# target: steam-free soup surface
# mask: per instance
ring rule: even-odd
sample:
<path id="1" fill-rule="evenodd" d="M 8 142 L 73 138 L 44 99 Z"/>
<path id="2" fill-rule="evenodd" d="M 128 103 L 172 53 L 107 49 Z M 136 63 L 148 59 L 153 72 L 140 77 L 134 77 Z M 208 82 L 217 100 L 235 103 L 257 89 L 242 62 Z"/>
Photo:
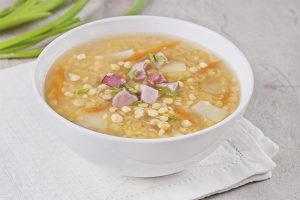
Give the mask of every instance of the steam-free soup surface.
<path id="1" fill-rule="evenodd" d="M 199 45 L 181 39 L 159 35 L 149 35 L 139 34 L 135 35 L 114 36 L 90 42 L 72 49 L 59 58 L 49 70 L 45 84 L 45 94 L 48 104 L 59 114 L 68 120 L 81 126 L 103 134 L 129 138 L 165 138 L 186 135 L 210 127 L 223 120 L 236 110 L 239 100 L 239 86 L 236 78 L 224 61 Z"/>

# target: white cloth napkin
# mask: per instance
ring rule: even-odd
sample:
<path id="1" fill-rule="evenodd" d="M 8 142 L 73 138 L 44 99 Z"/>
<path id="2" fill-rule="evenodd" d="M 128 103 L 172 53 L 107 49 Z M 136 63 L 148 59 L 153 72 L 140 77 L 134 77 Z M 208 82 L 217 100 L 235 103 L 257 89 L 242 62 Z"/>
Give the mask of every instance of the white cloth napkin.
<path id="1" fill-rule="evenodd" d="M 203 161 L 179 173 L 162 177 L 152 178 L 138 178 L 126 177 L 107 172 L 83 160 L 65 146 L 53 133 L 40 112 L 33 91 L 32 84 L 34 61 L 7 69 L 0 70 L 0 199 L 28 199 L 32 200 L 53 199 L 103 199 L 107 200 L 116 199 L 141 199 L 145 200 L 162 199 L 182 200 L 187 199 L 199 199 L 235 188 L 250 182 L 264 180 L 271 177 L 271 171 L 276 167 L 272 159 L 278 151 L 278 146 L 268 138 L 264 136 L 262 132 L 244 118 L 232 133 L 231 137 L 222 144 L 219 148 Z"/>

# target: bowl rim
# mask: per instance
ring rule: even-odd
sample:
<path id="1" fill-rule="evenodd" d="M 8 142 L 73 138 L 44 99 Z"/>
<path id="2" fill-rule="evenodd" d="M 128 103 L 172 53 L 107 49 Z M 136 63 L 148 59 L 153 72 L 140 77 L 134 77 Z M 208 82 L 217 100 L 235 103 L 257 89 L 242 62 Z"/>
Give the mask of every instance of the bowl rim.
<path id="1" fill-rule="evenodd" d="M 49 44 L 46 46 L 39 56 L 35 64 L 33 75 L 33 84 L 34 92 L 38 100 L 45 109 L 46 111 L 51 113 L 55 115 L 67 125 L 71 126 L 87 134 L 107 140 L 117 141 L 121 142 L 144 143 L 164 143 L 171 142 L 188 139 L 208 132 L 221 126 L 229 121 L 243 111 L 243 108 L 246 107 L 252 95 L 254 86 L 254 81 L 253 72 L 249 62 L 245 56 L 238 47 L 236 47 L 233 43 L 223 36 L 207 28 L 197 24 L 183 20 L 166 17 L 155 16 L 147 15 L 138 15 L 134 16 L 122 16 L 104 19 L 99 20 L 88 23 L 75 28 L 63 34 L 55 39 Z M 245 68 L 248 72 L 249 80 L 249 92 L 246 93 L 244 102 L 238 105 L 238 108 L 229 116 L 220 122 L 208 128 L 192 133 L 178 137 L 162 138 L 153 139 L 129 138 L 125 138 L 116 136 L 108 135 L 87 129 L 67 120 L 57 113 L 47 104 L 45 100 L 41 95 L 38 90 L 36 77 L 38 69 L 39 63 L 42 58 L 47 52 L 47 50 L 62 39 L 78 31 L 97 24 L 106 23 L 112 21 L 116 21 L 126 19 L 126 20 L 137 19 L 135 18 L 156 19 L 164 20 L 168 20 L 181 24 L 179 25 L 187 26 L 207 32 L 215 37 L 224 40 L 235 49 L 239 57 L 242 58 L 245 63 Z"/>

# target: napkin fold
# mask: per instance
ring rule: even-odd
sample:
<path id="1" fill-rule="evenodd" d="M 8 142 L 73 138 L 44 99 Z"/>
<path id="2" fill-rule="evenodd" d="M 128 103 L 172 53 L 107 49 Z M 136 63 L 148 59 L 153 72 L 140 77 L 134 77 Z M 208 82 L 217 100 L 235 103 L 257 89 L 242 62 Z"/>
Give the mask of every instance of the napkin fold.
<path id="1" fill-rule="evenodd" d="M 278 146 L 268 138 L 256 127 L 247 120 L 243 118 L 226 141 L 214 152 L 208 157 L 199 163 L 181 172 L 167 176 L 152 178 L 140 178 L 126 177 L 105 171 L 83 160 L 70 150 L 54 135 L 46 121 L 40 113 L 33 91 L 32 83 L 34 62 L 31 62 L 0 71 L 0 199 L 29 199 L 33 200 L 52 199 L 121 199 L 125 200 L 130 199 L 142 200 L 165 199 L 179 200 L 192 199 L 200 199 L 218 193 L 224 192 L 250 182 L 264 180 L 271 177 L 271 172 L 276 166 L 272 159 L 278 151 Z"/>

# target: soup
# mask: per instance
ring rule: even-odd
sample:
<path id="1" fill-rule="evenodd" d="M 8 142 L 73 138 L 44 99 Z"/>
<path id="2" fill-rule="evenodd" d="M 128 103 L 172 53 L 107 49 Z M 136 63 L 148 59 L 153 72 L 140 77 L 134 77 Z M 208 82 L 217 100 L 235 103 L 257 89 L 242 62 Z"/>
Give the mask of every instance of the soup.
<path id="1" fill-rule="evenodd" d="M 222 121 L 236 110 L 239 100 L 239 87 L 238 82 L 234 74 L 223 60 L 198 44 L 169 36 L 159 35 L 136 34 L 132 35 L 113 36 L 89 42 L 69 50 L 56 61 L 49 70 L 45 83 L 45 93 L 46 101 L 53 110 L 66 119 L 78 125 L 100 133 L 127 138 L 165 138 L 185 135 L 208 128 Z"/>

